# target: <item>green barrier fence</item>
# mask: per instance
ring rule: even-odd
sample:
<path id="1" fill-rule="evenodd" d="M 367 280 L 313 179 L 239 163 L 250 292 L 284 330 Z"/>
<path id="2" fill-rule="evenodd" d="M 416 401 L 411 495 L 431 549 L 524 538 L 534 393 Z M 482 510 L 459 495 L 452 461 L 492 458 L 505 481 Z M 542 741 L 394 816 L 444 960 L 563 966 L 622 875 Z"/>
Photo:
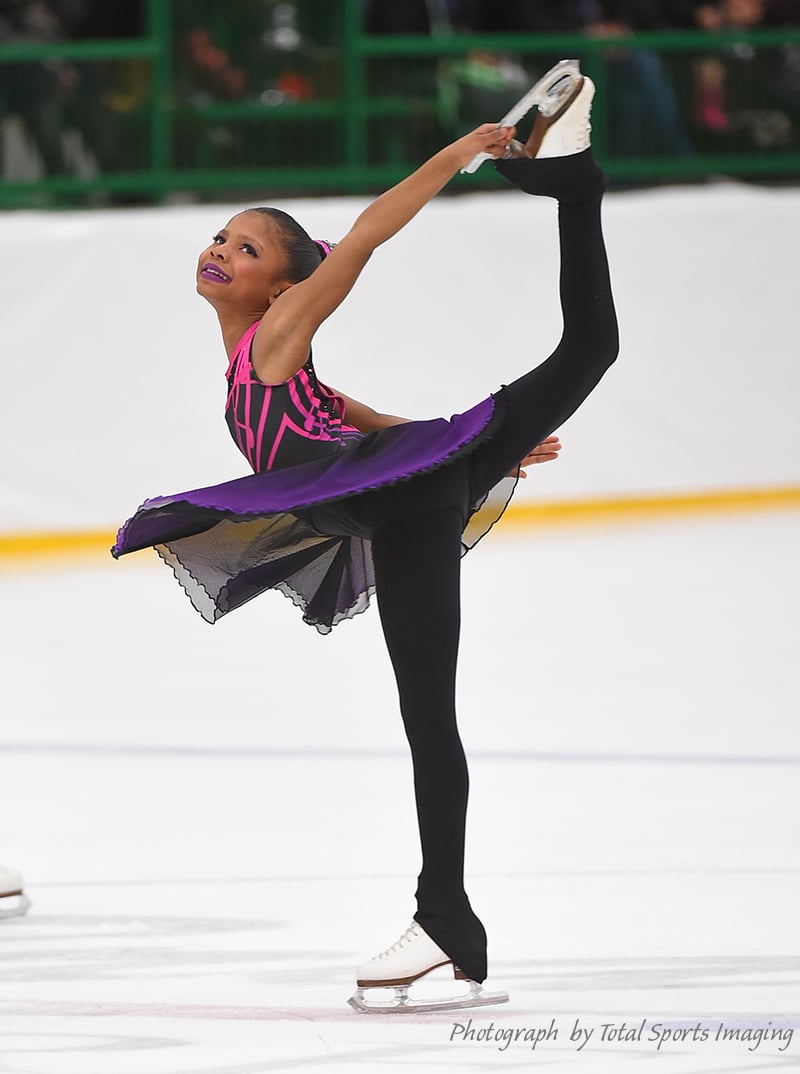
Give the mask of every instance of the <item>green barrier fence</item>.
<path id="1" fill-rule="evenodd" d="M 0 43 L 0 128 L 3 152 L 0 208 L 160 201 L 170 194 L 215 199 L 255 194 L 358 193 L 384 189 L 443 143 L 479 122 L 499 117 L 541 72 L 562 56 L 577 56 L 599 88 L 592 121 L 595 151 L 613 181 L 637 183 L 699 179 L 719 175 L 759 179 L 800 178 L 800 29 L 729 32 L 658 32 L 609 39 L 578 35 L 494 35 L 368 36 L 361 25 L 362 0 L 309 0 L 282 7 L 297 12 L 298 23 L 264 29 L 264 4 L 148 0 L 145 36 L 126 40 Z M 472 176 L 455 179 L 456 190 L 497 185 L 499 180 L 489 166 Z"/>

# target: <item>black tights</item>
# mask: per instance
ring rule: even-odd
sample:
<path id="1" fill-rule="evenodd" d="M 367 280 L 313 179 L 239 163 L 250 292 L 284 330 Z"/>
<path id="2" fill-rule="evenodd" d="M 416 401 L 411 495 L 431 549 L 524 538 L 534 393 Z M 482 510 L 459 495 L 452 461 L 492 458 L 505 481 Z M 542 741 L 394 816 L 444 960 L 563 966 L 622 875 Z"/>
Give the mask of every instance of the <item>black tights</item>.
<path id="1" fill-rule="evenodd" d="M 415 794 L 423 863 L 418 882 L 416 920 L 471 979 L 483 980 L 486 975 L 486 937 L 481 923 L 470 909 L 464 887 L 464 857 L 468 778 L 467 763 L 457 727 L 455 703 L 456 672 L 460 627 L 460 570 L 463 515 L 457 507 L 444 507 L 405 518 L 380 531 L 373 540 L 373 555 L 381 622 L 398 687 L 401 713 L 413 760 Z"/>
<path id="2" fill-rule="evenodd" d="M 372 517 L 374 563 L 381 621 L 398 686 L 401 712 L 412 755 L 423 864 L 418 883 L 416 920 L 467 976 L 481 982 L 486 976 L 486 936 L 482 925 L 469 906 L 463 881 L 468 772 L 456 722 L 455 684 L 460 625 L 459 581 L 462 531 L 467 503 L 474 503 L 576 410 L 617 356 L 617 328 L 600 221 L 600 185 L 590 153 L 560 161 L 514 162 L 528 192 L 554 194 L 553 190 L 529 189 L 543 175 L 549 184 L 554 176 L 555 192 L 569 191 L 570 204 L 558 203 L 561 262 L 560 292 L 564 324 L 562 339 L 551 357 L 499 393 L 498 402 L 506 416 L 495 435 L 462 461 L 406 483 L 359 497 L 359 522 Z M 524 226 L 520 227 L 514 241 L 524 241 Z"/>

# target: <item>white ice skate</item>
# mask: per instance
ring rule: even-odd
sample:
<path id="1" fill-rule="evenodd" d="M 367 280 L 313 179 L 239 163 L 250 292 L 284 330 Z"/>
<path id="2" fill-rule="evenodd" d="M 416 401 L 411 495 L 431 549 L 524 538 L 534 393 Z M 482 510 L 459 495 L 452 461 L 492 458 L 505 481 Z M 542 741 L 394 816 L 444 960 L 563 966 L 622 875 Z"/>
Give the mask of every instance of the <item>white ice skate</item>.
<path id="1" fill-rule="evenodd" d="M 486 993 L 481 985 L 467 978 L 416 922 L 412 923 L 397 942 L 359 968 L 357 976 L 357 991 L 347 1002 L 356 1010 L 367 1013 L 402 1013 L 443 1011 L 497 1004 L 509 1001 L 507 992 Z M 409 995 L 410 986 L 429 973 L 441 966 L 453 966 L 455 980 L 465 981 L 470 990 L 460 995 L 439 999 L 416 998 Z M 378 1001 L 364 995 L 367 989 L 394 989 L 394 999 Z"/>
<path id="2" fill-rule="evenodd" d="M 560 153 L 557 148 L 548 144 L 546 153 L 540 148 L 547 132 L 565 113 L 587 85 L 592 88 L 588 100 L 589 104 L 594 93 L 594 85 L 581 74 L 578 59 L 561 60 L 541 78 L 511 109 L 497 125 L 506 127 L 515 126 L 534 106 L 538 106 L 538 112 L 531 135 L 527 143 L 527 156 L 556 156 L 579 152 L 588 147 L 588 110 L 580 126 L 586 137 L 579 137 L 576 143 L 577 148 L 568 147 Z M 484 160 L 493 159 L 490 154 L 479 153 L 462 169 L 462 173 L 474 173 Z"/>
<path id="3" fill-rule="evenodd" d="M 0 865 L 0 919 L 10 917 L 24 915 L 31 905 L 30 899 L 23 893 L 23 879 L 20 873 L 16 870 Z"/>

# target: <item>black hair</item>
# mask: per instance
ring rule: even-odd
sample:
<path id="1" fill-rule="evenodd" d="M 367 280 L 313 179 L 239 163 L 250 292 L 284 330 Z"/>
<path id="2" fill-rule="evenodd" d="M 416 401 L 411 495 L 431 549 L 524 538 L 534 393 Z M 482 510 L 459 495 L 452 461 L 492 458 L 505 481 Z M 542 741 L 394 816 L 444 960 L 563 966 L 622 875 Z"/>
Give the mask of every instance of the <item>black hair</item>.
<path id="1" fill-rule="evenodd" d="M 269 207 L 257 207 L 244 212 L 256 212 L 270 217 L 278 231 L 287 257 L 286 273 L 291 283 L 295 283 L 308 278 L 319 265 L 330 250 L 331 244 L 313 240 L 305 230 L 293 217 L 281 210 Z"/>

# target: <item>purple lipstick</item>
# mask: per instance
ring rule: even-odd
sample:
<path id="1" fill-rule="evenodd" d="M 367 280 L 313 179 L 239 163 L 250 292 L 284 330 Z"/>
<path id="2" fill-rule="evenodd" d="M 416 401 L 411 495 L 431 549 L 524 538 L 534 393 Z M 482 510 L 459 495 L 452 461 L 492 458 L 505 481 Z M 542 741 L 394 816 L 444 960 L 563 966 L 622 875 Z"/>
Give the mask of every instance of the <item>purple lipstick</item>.
<path id="1" fill-rule="evenodd" d="M 215 264 L 209 262 L 205 263 L 200 273 L 201 278 L 221 283 L 227 283 L 232 280 L 226 273 Z"/>

